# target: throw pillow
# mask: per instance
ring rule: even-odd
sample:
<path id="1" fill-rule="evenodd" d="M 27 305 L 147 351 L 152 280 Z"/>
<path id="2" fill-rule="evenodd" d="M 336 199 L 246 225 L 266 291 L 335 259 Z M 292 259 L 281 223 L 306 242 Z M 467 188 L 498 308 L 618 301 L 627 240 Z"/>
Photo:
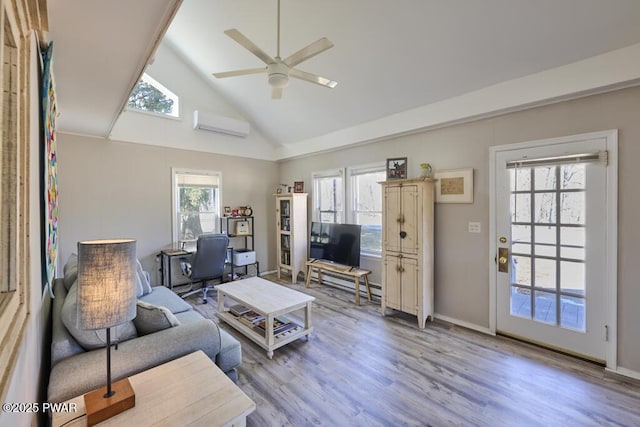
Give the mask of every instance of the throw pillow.
<path id="1" fill-rule="evenodd" d="M 62 307 L 61 316 L 64 325 L 80 346 L 87 350 L 102 348 L 106 346 L 106 329 L 94 330 L 86 330 L 80 329 L 77 325 L 77 281 L 71 287 Z M 128 321 L 111 329 L 111 342 L 122 342 L 137 337 L 136 329 L 132 321 Z"/>
<path id="2" fill-rule="evenodd" d="M 137 273 L 136 276 L 136 297 L 139 298 L 150 293 L 152 289 L 150 282 L 149 275 L 143 268 L 139 260 L 136 260 L 137 265 L 136 268 Z"/>
<path id="3" fill-rule="evenodd" d="M 179 326 L 180 324 L 179 320 L 172 314 L 170 310 L 165 307 L 152 304 L 139 300 L 137 303 L 137 316 L 133 321 L 139 336 L 150 334 L 156 332 L 172 327 Z"/>
<path id="4" fill-rule="evenodd" d="M 63 271 L 64 276 L 63 277 L 63 282 L 66 289 L 68 291 L 76 280 L 78 272 L 78 257 L 76 253 L 72 253 L 69 257 L 67 262 L 64 266 Z"/>

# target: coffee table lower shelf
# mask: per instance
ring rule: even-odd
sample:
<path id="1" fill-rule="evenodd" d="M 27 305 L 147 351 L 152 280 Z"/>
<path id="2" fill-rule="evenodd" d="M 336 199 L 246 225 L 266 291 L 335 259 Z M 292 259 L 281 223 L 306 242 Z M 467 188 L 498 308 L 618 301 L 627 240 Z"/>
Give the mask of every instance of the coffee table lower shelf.
<path id="1" fill-rule="evenodd" d="M 252 277 L 247 279 L 221 284 L 216 287 L 218 295 L 217 317 L 226 323 L 267 351 L 267 357 L 271 359 L 275 350 L 295 340 L 306 337 L 308 341 L 313 330 L 311 316 L 313 297 L 257 277 Z M 234 304 L 240 304 L 263 316 L 265 323 L 265 331 L 256 331 L 253 327 L 246 324 L 233 314 L 229 312 L 230 308 L 225 305 L 225 299 L 229 299 Z M 302 326 L 297 322 L 296 327 L 280 334 L 274 334 L 274 320 L 279 316 L 283 316 L 299 310 L 304 310 L 304 322 Z"/>
<path id="2" fill-rule="evenodd" d="M 289 343 L 306 336 L 309 340 L 313 327 L 306 328 L 298 324 L 294 329 L 289 330 L 281 335 L 273 335 L 273 344 L 269 344 L 267 334 L 263 335 L 245 324 L 232 314 L 227 311 L 217 313 L 218 318 L 222 320 L 267 351 L 268 358 L 271 359 L 275 350 Z"/>

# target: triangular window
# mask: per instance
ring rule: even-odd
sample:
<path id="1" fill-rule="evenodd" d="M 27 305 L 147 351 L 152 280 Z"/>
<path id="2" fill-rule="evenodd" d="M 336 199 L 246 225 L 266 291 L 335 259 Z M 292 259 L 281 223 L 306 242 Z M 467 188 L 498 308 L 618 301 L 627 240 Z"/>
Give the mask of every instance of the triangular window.
<path id="1" fill-rule="evenodd" d="M 128 108 L 139 111 L 154 113 L 175 117 L 179 117 L 179 97 L 145 73 L 135 87 L 128 101 Z"/>

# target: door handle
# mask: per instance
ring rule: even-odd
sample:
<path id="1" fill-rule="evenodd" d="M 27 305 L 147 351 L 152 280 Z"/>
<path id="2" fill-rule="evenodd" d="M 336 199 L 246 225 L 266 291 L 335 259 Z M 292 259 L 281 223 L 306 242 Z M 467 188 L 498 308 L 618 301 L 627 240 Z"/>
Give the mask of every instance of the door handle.
<path id="1" fill-rule="evenodd" d="M 408 234 L 404 231 L 401 231 L 399 234 L 401 239 L 404 239 L 407 235 Z"/>

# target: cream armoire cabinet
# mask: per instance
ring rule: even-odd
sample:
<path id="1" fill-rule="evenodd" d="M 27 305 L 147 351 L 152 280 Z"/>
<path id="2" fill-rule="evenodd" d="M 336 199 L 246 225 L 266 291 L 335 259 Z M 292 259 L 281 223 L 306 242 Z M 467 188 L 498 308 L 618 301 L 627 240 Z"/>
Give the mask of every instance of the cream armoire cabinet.
<path id="1" fill-rule="evenodd" d="M 420 328 L 424 328 L 428 318 L 434 315 L 434 275 L 433 268 L 434 246 L 434 179 L 402 179 L 382 182 L 383 199 L 382 262 L 382 302 L 380 307 L 384 316 L 387 308 L 398 310 L 416 316 Z"/>
<path id="2" fill-rule="evenodd" d="M 285 193 L 287 194 L 276 194 L 276 222 L 277 235 L 276 239 L 277 249 L 277 277 L 281 279 L 281 272 L 285 271 L 291 274 L 291 280 L 295 285 L 299 271 L 305 274 L 308 248 L 307 239 L 307 193 Z"/>

